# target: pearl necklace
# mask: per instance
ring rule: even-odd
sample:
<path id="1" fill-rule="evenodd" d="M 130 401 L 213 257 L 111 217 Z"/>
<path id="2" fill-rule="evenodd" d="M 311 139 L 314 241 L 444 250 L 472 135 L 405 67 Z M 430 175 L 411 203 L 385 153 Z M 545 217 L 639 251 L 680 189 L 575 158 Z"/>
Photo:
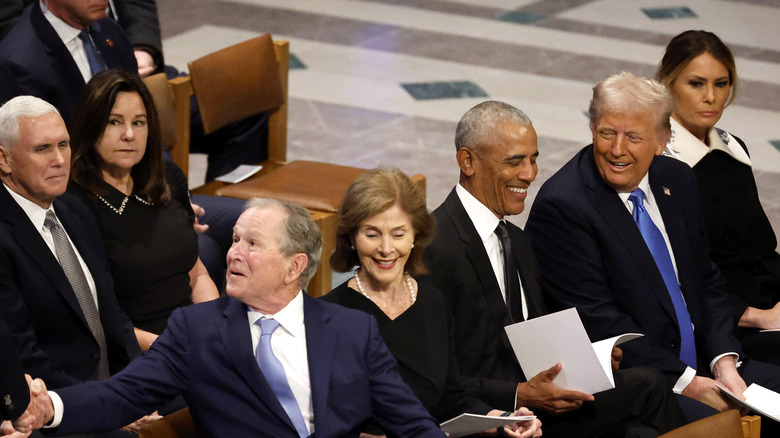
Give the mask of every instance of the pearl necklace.
<path id="1" fill-rule="evenodd" d="M 125 196 L 119 208 L 115 207 L 104 198 L 100 195 L 96 195 L 98 199 L 102 201 L 106 205 L 117 214 L 121 216 L 123 213 L 129 199 L 129 196 Z M 136 194 L 134 194 L 133 197 L 140 202 L 146 205 L 153 206 L 154 204 L 150 202 L 143 199 Z"/>
<path id="2" fill-rule="evenodd" d="M 404 276 L 406 285 L 409 292 L 411 302 L 413 305 L 416 301 L 416 294 L 413 286 L 412 279 L 408 273 L 404 271 Z M 356 284 L 360 293 L 370 300 L 374 301 L 366 292 L 364 289 L 361 281 L 358 274 L 359 274 L 360 268 L 357 268 L 354 272 L 354 277 L 356 281 Z"/>

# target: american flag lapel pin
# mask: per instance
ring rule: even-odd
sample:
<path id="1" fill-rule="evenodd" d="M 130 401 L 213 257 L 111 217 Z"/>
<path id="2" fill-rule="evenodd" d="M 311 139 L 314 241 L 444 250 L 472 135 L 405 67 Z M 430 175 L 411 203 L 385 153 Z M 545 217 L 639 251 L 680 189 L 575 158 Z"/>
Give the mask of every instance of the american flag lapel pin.
<path id="1" fill-rule="evenodd" d="M 669 196 L 671 196 L 671 192 L 668 188 L 664 187 L 663 186 L 663 191 L 664 195 Z"/>

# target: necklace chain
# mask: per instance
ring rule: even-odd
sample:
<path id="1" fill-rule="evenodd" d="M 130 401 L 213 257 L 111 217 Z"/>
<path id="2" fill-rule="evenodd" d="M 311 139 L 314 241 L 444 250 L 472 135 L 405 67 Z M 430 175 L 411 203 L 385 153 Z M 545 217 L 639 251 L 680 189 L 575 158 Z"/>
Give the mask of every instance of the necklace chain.
<path id="1" fill-rule="evenodd" d="M 129 199 L 129 196 L 125 196 L 119 208 L 116 208 L 103 197 L 100 195 L 96 195 L 99 200 L 100 200 L 113 211 L 117 214 L 121 216 L 123 213 Z M 146 205 L 153 206 L 154 204 L 140 197 L 134 193 L 133 198 L 142 203 Z"/>
<path id="2" fill-rule="evenodd" d="M 416 294 L 413 286 L 412 279 L 408 272 L 404 272 L 404 278 L 409 294 L 412 305 L 416 302 Z M 360 279 L 359 274 L 360 268 L 357 268 L 354 273 L 354 277 L 356 281 L 356 284 L 360 293 L 370 300 L 374 301 L 366 292 L 364 288 Z"/>

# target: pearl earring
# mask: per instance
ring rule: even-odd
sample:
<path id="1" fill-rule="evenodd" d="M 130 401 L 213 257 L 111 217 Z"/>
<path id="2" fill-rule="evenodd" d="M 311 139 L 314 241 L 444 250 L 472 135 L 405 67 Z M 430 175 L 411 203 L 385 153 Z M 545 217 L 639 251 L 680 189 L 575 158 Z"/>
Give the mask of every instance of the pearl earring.
<path id="1" fill-rule="evenodd" d="M 412 250 L 413 249 L 415 245 L 414 244 L 413 242 L 411 245 Z"/>
<path id="2" fill-rule="evenodd" d="M 351 250 L 355 250 L 355 246 L 353 245 L 351 245 L 350 248 Z"/>

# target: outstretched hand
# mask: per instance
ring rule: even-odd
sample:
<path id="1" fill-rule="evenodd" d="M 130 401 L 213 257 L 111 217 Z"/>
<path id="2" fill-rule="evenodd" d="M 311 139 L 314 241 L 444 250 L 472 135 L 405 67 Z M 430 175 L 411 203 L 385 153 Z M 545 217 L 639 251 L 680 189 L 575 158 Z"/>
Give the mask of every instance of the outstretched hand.
<path id="1" fill-rule="evenodd" d="M 553 414 L 560 414 L 580 408 L 585 401 L 594 401 L 593 395 L 577 391 L 565 390 L 554 385 L 553 380 L 561 371 L 562 365 L 559 363 L 547 370 L 541 372 L 526 382 L 519 383 L 517 387 L 517 396 L 516 400 L 517 406 L 526 406 L 540 409 Z"/>

